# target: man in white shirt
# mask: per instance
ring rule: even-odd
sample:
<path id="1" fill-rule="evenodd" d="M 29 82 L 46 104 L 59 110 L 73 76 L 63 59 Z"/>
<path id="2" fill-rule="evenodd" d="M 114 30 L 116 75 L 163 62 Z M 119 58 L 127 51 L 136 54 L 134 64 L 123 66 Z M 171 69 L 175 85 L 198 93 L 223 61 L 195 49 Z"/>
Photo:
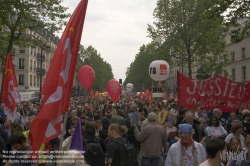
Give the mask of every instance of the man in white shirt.
<path id="1" fill-rule="evenodd" d="M 171 146 L 167 155 L 166 161 L 165 162 L 165 166 L 197 166 L 206 160 L 206 153 L 204 148 L 203 145 L 193 140 L 192 137 L 194 133 L 192 129 L 192 125 L 188 124 L 180 124 L 178 128 L 180 129 L 178 131 L 180 140 Z"/>

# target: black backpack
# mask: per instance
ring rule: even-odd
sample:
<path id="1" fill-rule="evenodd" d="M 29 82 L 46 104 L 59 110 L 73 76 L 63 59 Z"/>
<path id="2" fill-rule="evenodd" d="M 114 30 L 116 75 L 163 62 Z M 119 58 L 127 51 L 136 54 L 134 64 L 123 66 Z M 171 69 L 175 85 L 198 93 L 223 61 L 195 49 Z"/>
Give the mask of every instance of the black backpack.
<path id="1" fill-rule="evenodd" d="M 102 148 L 100 144 L 100 139 L 101 138 L 97 137 L 93 140 L 88 140 L 84 138 L 83 137 L 84 144 L 84 151 L 85 151 L 84 155 L 85 161 L 86 161 L 88 165 L 93 166 L 104 166 L 105 162 L 105 153 L 104 153 Z"/>
<path id="2" fill-rule="evenodd" d="M 122 141 L 114 140 L 113 141 L 118 144 L 119 157 L 120 161 L 120 166 L 139 166 L 139 164 L 137 160 L 137 153 L 135 149 L 132 144 L 131 144 L 126 140 Z"/>

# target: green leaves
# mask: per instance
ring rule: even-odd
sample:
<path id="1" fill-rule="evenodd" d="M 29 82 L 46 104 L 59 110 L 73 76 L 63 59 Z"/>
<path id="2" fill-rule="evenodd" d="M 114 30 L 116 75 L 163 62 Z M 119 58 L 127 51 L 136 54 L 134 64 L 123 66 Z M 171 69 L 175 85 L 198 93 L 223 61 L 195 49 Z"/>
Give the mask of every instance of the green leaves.
<path id="1" fill-rule="evenodd" d="M 0 14 L 1 26 L 4 31 L 0 37 L 4 37 L 6 39 L 5 42 L 8 43 L 8 46 L 0 49 L 3 52 L 9 52 L 12 48 L 14 44 L 23 43 L 27 43 L 25 44 L 31 45 L 32 41 L 29 37 L 25 36 L 27 30 L 31 30 L 35 31 L 39 29 L 45 29 L 51 32 L 51 34 L 62 29 L 60 28 L 66 23 L 65 19 L 71 15 L 65 13 L 68 8 L 61 6 L 61 0 L 34 0 L 30 1 L 24 0 L 25 1 L 9 0 L 3 0 L 0 6 L 1 16 Z"/>
<path id="2" fill-rule="evenodd" d="M 124 87 L 127 83 L 131 83 L 135 86 L 135 91 L 143 91 L 146 87 L 150 88 L 151 86 L 152 80 L 149 75 L 149 65 L 155 60 L 165 60 L 169 62 L 170 62 L 170 59 L 169 54 L 166 50 L 163 44 L 161 47 L 158 43 L 153 43 L 153 42 L 147 45 L 142 45 L 139 50 L 139 53 L 135 56 L 135 60 L 129 65 L 131 66 L 127 68 L 126 75 L 127 76 L 124 82 Z"/>
<path id="3" fill-rule="evenodd" d="M 203 56 L 207 54 L 211 55 L 222 56 L 225 51 L 225 44 L 224 38 L 228 28 L 224 25 L 224 21 L 222 16 L 215 11 L 220 11 L 217 7 L 218 5 L 222 5 L 221 11 L 224 7 L 222 1 L 200 0 L 158 0 L 156 9 L 153 14 L 155 18 L 154 26 L 149 24 L 148 28 L 148 32 L 150 37 L 154 40 L 164 44 L 166 49 L 167 50 L 171 50 L 171 54 L 173 62 L 178 65 L 185 66 L 188 68 L 188 74 L 191 79 L 192 75 L 192 66 L 199 65 L 197 62 L 204 62 Z"/>
<path id="4" fill-rule="evenodd" d="M 103 89 L 104 88 L 105 88 L 107 82 L 114 77 L 112 72 L 112 68 L 110 64 L 103 60 L 103 59 L 100 54 L 94 47 L 90 46 L 86 48 L 84 48 L 81 44 L 80 48 L 79 53 L 76 70 L 78 72 L 79 69 L 84 65 L 88 65 L 92 67 L 94 69 L 95 73 L 95 81 L 92 87 L 94 89 L 98 90 L 98 91 Z"/>

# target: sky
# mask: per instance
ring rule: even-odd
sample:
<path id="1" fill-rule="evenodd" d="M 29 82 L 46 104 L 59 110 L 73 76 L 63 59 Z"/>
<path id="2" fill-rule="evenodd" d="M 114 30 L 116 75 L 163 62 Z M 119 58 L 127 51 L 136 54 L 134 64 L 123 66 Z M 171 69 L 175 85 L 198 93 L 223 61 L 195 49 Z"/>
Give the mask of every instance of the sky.
<path id="1" fill-rule="evenodd" d="M 136 55 L 139 51 L 139 48 L 144 44 L 148 44 L 152 40 L 148 37 L 147 28 L 147 24 L 153 24 L 153 11 L 156 6 L 156 0 L 89 0 L 86 15 L 81 41 L 81 44 L 86 47 L 91 45 L 100 53 L 102 58 L 112 66 L 114 77 L 117 80 L 122 79 L 123 82 L 126 77 L 125 73 L 127 68 L 134 60 Z M 78 4 L 81 0 L 64 0 L 62 5 L 68 7 L 68 13 L 72 14 Z M 60 36 L 62 34 L 57 34 Z"/>

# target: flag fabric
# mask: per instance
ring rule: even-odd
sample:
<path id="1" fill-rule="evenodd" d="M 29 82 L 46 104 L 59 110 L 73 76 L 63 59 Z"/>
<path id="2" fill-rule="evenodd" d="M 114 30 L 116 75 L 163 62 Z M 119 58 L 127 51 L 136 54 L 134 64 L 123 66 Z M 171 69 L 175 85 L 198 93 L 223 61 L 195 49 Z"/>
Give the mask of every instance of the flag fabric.
<path id="1" fill-rule="evenodd" d="M 2 100 L 4 103 L 4 112 L 8 119 L 9 119 L 13 122 L 17 117 L 16 107 L 16 103 L 21 101 L 21 97 L 19 92 L 15 72 L 12 61 L 11 55 L 12 54 L 8 53 L 6 59 L 5 68 L 3 74 L 4 74 L 3 78 L 2 93 L 1 98 L 2 96 Z"/>
<path id="2" fill-rule="evenodd" d="M 177 102 L 178 100 L 178 92 L 175 96 L 174 100 Z"/>
<path id="3" fill-rule="evenodd" d="M 81 119 L 82 118 L 78 118 L 77 124 L 75 130 L 74 135 L 73 135 L 71 143 L 70 148 L 71 149 L 82 151 L 83 151 L 83 148 L 82 135 Z"/>
<path id="4" fill-rule="evenodd" d="M 174 94 L 172 92 L 169 96 L 169 99 L 174 99 Z"/>
<path id="5" fill-rule="evenodd" d="M 53 139 L 60 135 L 63 115 L 63 113 L 68 111 L 71 93 L 73 81 L 76 65 L 82 32 L 85 17 L 87 6 L 88 0 L 81 0 L 71 17 L 65 29 L 59 42 L 53 58 L 41 92 L 44 97 L 43 97 L 39 113 L 34 120 L 31 125 L 31 131 L 33 139 L 32 150 L 35 151 L 39 150 L 40 145 Z"/>
<path id="6" fill-rule="evenodd" d="M 153 99 L 152 100 L 153 91 L 152 91 L 148 93 L 147 98 L 148 96 L 147 102 L 148 100 L 149 105 L 152 105 Z"/>
<path id="7" fill-rule="evenodd" d="M 147 89 L 145 89 L 143 94 L 142 99 L 146 99 L 149 93 L 148 87 L 145 88 Z"/>
<path id="8" fill-rule="evenodd" d="M 165 101 L 167 98 L 167 93 L 165 92 L 162 93 L 162 97 Z"/>
<path id="9" fill-rule="evenodd" d="M 90 96 L 94 96 L 95 93 L 93 89 L 91 89 L 90 92 Z"/>

